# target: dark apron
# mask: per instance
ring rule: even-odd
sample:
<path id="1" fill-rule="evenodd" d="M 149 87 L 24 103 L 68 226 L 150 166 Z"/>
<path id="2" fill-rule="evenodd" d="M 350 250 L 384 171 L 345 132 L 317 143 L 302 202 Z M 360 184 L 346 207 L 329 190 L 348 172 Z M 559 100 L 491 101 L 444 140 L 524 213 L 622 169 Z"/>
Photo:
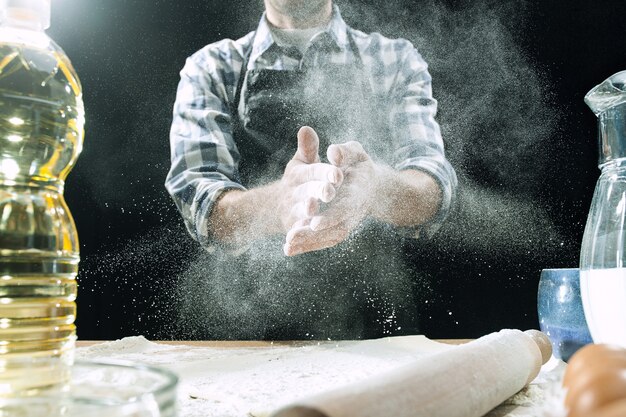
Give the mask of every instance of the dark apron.
<path id="1" fill-rule="evenodd" d="M 344 242 L 333 248 L 286 258 L 282 252 L 284 236 L 254 242 L 249 250 L 237 257 L 219 253 L 211 257 L 208 277 L 196 276 L 199 281 L 205 280 L 206 285 L 196 283 L 199 292 L 187 314 L 204 310 L 201 318 L 195 318 L 193 326 L 200 326 L 198 337 L 242 339 L 344 339 L 369 338 L 398 334 L 415 333 L 417 313 L 413 295 L 414 276 L 403 254 L 402 240 L 390 226 L 369 221 Z M 322 68 L 289 71 L 262 69 L 246 71 L 250 50 L 245 57 L 232 108 L 233 132 L 240 155 L 239 168 L 241 183 L 248 188 L 280 179 L 287 164 L 297 150 L 297 130 L 306 125 L 313 127 L 320 137 L 320 156 L 323 161 L 329 144 L 358 139 L 370 154 L 377 144 L 388 140 L 387 120 L 379 114 L 382 105 L 374 96 L 366 76 L 361 58 L 351 34 L 349 38 L 356 65 L 327 65 Z M 243 120 L 239 118 L 238 107 L 245 79 L 246 87 Z M 377 153 L 378 159 L 388 159 L 388 155 Z"/>

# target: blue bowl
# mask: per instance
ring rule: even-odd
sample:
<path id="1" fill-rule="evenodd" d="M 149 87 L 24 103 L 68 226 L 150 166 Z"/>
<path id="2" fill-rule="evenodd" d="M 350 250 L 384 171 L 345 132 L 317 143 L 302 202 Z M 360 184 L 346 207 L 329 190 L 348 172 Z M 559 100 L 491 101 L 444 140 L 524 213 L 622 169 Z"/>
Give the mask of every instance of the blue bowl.
<path id="1" fill-rule="evenodd" d="M 547 334 L 552 343 L 554 356 L 564 361 L 568 360 L 580 347 L 593 342 L 586 323 L 580 293 L 579 271 L 576 267 L 568 269 L 544 269 L 541 273 L 538 290 L 538 310 L 540 329 Z"/>

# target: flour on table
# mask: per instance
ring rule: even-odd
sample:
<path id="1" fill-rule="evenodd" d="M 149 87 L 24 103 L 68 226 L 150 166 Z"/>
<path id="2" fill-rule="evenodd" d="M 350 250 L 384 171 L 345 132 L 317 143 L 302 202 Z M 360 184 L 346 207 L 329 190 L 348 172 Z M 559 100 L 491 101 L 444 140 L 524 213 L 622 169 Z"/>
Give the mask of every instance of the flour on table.
<path id="1" fill-rule="evenodd" d="M 142 336 L 134 336 L 132 337 L 127 337 L 123 339 L 109 342 L 96 344 L 86 348 L 80 349 L 81 356 L 84 358 L 95 357 L 105 357 L 109 355 L 123 355 L 136 353 L 139 354 L 144 354 L 168 349 L 167 346 L 158 344 L 151 342 Z"/>
<path id="2" fill-rule="evenodd" d="M 386 372 L 430 354 L 455 347 L 432 341 L 422 336 L 408 336 L 362 341 L 321 342 L 317 345 L 291 346 L 276 344 L 266 347 L 238 348 L 214 348 L 156 344 L 138 336 L 77 349 L 77 358 L 88 360 L 125 360 L 168 368 L 180 376 L 179 393 L 180 417 L 266 417 L 274 410 L 299 398 L 310 396 Z M 538 414 L 546 390 L 540 385 L 532 385 L 508 401 L 508 406 L 523 405 L 533 417 L 563 417 L 555 414 Z M 542 384 L 551 384 L 550 380 L 540 380 L 550 372 L 542 372 L 537 380 Z M 492 414 L 488 416 L 512 416 L 527 417 L 523 414 Z"/>
<path id="3" fill-rule="evenodd" d="M 533 382 L 515 395 L 511 397 L 495 410 L 485 416 L 488 417 L 498 417 L 502 416 L 511 417 L 566 417 L 567 413 L 564 407 L 564 397 L 561 385 L 562 376 L 565 369 L 566 364 L 562 361 L 552 357 L 542 368 L 541 372 Z"/>

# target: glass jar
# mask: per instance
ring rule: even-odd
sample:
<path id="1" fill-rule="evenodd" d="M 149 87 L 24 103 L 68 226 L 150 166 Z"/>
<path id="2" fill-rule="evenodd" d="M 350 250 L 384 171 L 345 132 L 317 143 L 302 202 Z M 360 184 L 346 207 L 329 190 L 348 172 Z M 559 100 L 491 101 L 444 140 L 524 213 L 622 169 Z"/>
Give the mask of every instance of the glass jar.
<path id="1" fill-rule="evenodd" d="M 61 389 L 50 388 L 45 391 L 41 391 L 35 396 L 26 396 L 0 397 L 0 417 L 148 417 L 175 417 L 177 413 L 177 391 L 178 377 L 169 370 L 155 367 L 121 362 L 103 362 L 77 361 L 71 368 L 69 382 Z"/>
<path id="2" fill-rule="evenodd" d="M 582 242 L 580 259 L 581 291 L 586 320 L 594 342 L 617 344 L 626 347 L 626 246 L 626 70 L 612 76 L 591 90 L 585 97 L 585 101 L 598 118 L 600 155 L 599 164 L 601 174 L 596 186 Z"/>

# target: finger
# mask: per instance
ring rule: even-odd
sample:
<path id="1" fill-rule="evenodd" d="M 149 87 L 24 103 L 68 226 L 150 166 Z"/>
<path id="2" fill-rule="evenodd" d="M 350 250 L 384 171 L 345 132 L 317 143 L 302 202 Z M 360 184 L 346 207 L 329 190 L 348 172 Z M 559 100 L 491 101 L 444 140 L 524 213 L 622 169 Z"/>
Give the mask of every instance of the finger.
<path id="1" fill-rule="evenodd" d="M 345 227 L 340 227 L 319 232 L 315 232 L 306 226 L 299 228 L 292 228 L 288 234 L 284 248 L 285 255 L 292 256 L 308 252 L 325 249 L 334 246 L 343 241 L 349 236 L 349 229 Z"/>
<path id="2" fill-rule="evenodd" d="M 310 221 L 310 228 L 314 231 L 320 231 L 337 226 L 345 221 L 344 216 L 329 215 L 325 212 L 320 215 L 313 215 Z"/>
<path id="3" fill-rule="evenodd" d="M 322 181 L 329 182 L 334 185 L 337 186 L 341 184 L 344 177 L 342 171 L 338 167 L 325 163 L 315 163 L 311 164 L 305 164 L 298 166 L 292 168 L 293 176 L 292 181 L 293 183 L 302 184 L 311 181 Z"/>
<path id="4" fill-rule="evenodd" d="M 293 224 L 292 229 L 297 229 L 303 227 L 308 227 L 310 224 L 310 218 L 306 218 L 297 221 Z"/>
<path id="5" fill-rule="evenodd" d="M 308 181 L 296 187 L 293 193 L 294 199 L 298 201 L 304 201 L 309 198 L 313 198 L 327 203 L 328 202 L 332 201 L 336 194 L 335 188 L 328 181 Z"/>
<path id="6" fill-rule="evenodd" d="M 369 156 L 365 151 L 362 145 L 358 142 L 354 141 L 350 141 L 342 144 L 334 144 L 329 146 L 327 150 L 327 157 L 330 163 L 339 167 L 347 167 L 355 164 L 359 162 L 363 162 L 368 160 Z"/>
<path id="7" fill-rule="evenodd" d="M 310 127 L 304 126 L 298 131 L 297 135 L 298 147 L 293 159 L 297 160 L 304 163 L 309 164 L 315 163 L 320 161 L 319 154 L 319 138 L 316 132 Z"/>
<path id="8" fill-rule="evenodd" d="M 307 198 L 295 204 L 290 211 L 291 217 L 299 221 L 305 219 L 309 219 L 317 214 L 319 210 L 319 205 L 318 201 L 314 198 Z M 293 225 L 290 227 L 294 227 Z"/>
<path id="9" fill-rule="evenodd" d="M 313 215 L 310 221 L 310 228 L 315 231 L 320 231 L 337 227 L 341 224 L 346 224 L 355 225 L 363 217 L 355 212 L 354 205 L 347 199 L 342 199 L 337 201 L 336 201 L 326 210 L 317 215 Z"/>
<path id="10" fill-rule="evenodd" d="M 310 230 L 309 224 L 307 224 L 307 220 L 303 219 L 295 223 L 294 224 L 287 233 L 285 240 L 285 243 L 283 247 L 284 254 L 287 256 L 292 256 L 296 254 L 292 246 L 291 242 L 293 241 L 294 237 L 302 233 L 306 233 L 306 230 Z"/>

